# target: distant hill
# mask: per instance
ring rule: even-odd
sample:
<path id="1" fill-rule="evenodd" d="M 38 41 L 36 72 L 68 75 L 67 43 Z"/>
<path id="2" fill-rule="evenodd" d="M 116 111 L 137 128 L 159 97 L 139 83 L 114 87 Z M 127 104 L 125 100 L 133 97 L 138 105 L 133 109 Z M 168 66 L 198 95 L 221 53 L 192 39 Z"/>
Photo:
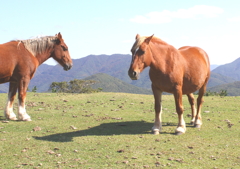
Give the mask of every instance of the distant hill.
<path id="1" fill-rule="evenodd" d="M 139 80 L 131 80 L 128 75 L 128 70 L 130 65 L 131 59 L 131 55 L 114 54 L 112 55 L 91 55 L 78 59 L 73 59 L 73 68 L 68 71 L 64 71 L 62 67 L 58 65 L 52 66 L 44 64 L 40 65 L 36 72 L 34 77 L 31 81 L 29 87 L 30 91 L 35 85 L 37 88 L 37 92 L 44 92 L 48 91 L 50 84 L 53 82 L 69 81 L 75 79 L 83 79 L 88 77 L 99 73 L 103 73 L 109 75 L 122 81 L 128 84 L 147 89 L 151 89 L 151 82 L 148 75 L 149 71 L 149 67 L 144 70 L 141 74 Z M 212 71 L 210 79 L 208 84 L 208 88 L 223 84 L 235 82 L 240 68 L 240 58 L 233 62 L 233 66 L 230 64 L 219 66 Z M 8 91 L 6 84 L 0 84 L 0 92 Z M 211 66 L 211 70 L 215 66 Z M 235 67 L 236 71 L 232 69 Z M 233 76 L 231 73 L 234 73 L 234 78 Z M 224 73 L 228 71 L 228 74 Z"/>
<path id="2" fill-rule="evenodd" d="M 131 59 L 131 55 L 113 54 L 115 55 L 90 55 L 86 57 L 78 59 L 73 59 L 73 68 L 68 71 L 64 71 L 62 67 L 58 65 L 54 66 L 51 66 L 44 64 L 39 67 L 34 77 L 31 81 L 29 87 L 30 89 L 37 85 L 38 92 L 42 92 L 47 91 L 49 87 L 52 82 L 69 81 L 73 79 L 83 79 L 92 75 L 99 73 L 104 73 L 121 80 L 125 82 L 136 86 L 150 89 L 151 83 L 149 78 L 148 73 L 149 68 L 148 68 L 142 72 L 140 80 L 134 81 L 131 80 L 128 75 L 128 71 Z"/>
<path id="3" fill-rule="evenodd" d="M 232 83 L 224 84 L 220 85 L 209 88 L 207 89 L 210 90 L 212 92 L 220 92 L 222 90 L 227 90 L 228 97 L 229 96 L 240 96 L 240 81 L 236 81 Z"/>
<path id="4" fill-rule="evenodd" d="M 212 71 L 212 72 L 220 74 L 226 76 L 230 77 L 234 79 L 236 80 L 234 81 L 240 81 L 240 58 L 239 58 L 234 61 L 230 63 L 219 66 Z"/>
<path id="5" fill-rule="evenodd" d="M 207 87 L 208 88 L 223 84 L 231 83 L 235 81 L 236 80 L 230 77 L 226 76 L 213 72 L 211 72 L 211 74 Z"/>
<path id="6" fill-rule="evenodd" d="M 220 65 L 212 64 L 214 65 L 210 65 L 210 69 L 211 71 L 218 67 Z"/>
<path id="7" fill-rule="evenodd" d="M 9 89 L 8 84 L 9 83 L 4 83 L 6 84 L 0 84 L 0 93 L 7 93 L 8 91 L 8 87 Z"/>
<path id="8" fill-rule="evenodd" d="M 49 65 L 40 66 L 35 76 L 32 80 L 30 84 L 30 89 L 35 86 L 38 86 L 38 91 L 44 91 L 48 90 L 49 85 L 54 81 L 58 82 L 61 81 L 68 81 L 74 79 L 82 79 L 93 75 L 99 73 L 104 73 L 121 80 L 129 84 L 147 89 L 151 89 L 151 82 L 149 78 L 148 71 L 149 73 L 149 67 L 144 70 L 141 74 L 139 80 L 131 80 L 128 75 L 128 71 L 131 59 L 131 55 L 113 54 L 115 55 L 90 55 L 86 57 L 78 59 L 73 60 L 74 65 L 72 69 L 68 71 L 63 71 L 61 66 L 57 65 L 58 66 L 47 66 Z M 230 83 L 235 81 L 235 79 L 222 74 L 217 73 L 213 72 L 211 75 L 208 85 L 208 87 L 211 87 L 222 84 Z M 214 65 L 210 68 L 215 70 L 222 66 Z"/>
<path id="9" fill-rule="evenodd" d="M 102 73 L 97 73 L 99 74 L 95 74 L 89 77 L 85 78 L 85 80 L 94 80 L 98 82 L 92 86 L 92 87 L 96 89 L 98 88 L 102 88 L 102 91 L 107 92 L 120 92 L 127 93 L 144 94 L 152 94 L 152 92 L 150 89 L 146 89 L 138 87 L 135 86 L 122 81 L 109 75 Z"/>

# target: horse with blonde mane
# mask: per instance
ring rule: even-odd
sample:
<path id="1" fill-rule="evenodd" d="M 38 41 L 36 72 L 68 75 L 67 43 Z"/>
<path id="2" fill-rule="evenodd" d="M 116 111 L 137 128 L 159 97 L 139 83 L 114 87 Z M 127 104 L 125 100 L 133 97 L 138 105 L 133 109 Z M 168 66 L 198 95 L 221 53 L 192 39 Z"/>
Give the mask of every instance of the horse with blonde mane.
<path id="1" fill-rule="evenodd" d="M 182 134 L 186 132 L 186 125 L 183 116 L 182 94 L 186 94 L 191 105 L 192 117 L 191 122 L 196 128 L 200 128 L 202 124 L 201 111 L 203 100 L 203 96 L 206 90 L 206 86 L 210 76 L 210 65 L 208 56 L 205 51 L 198 47 L 184 46 L 177 50 L 177 49 L 158 38 L 153 36 L 146 37 L 142 37 L 137 34 L 135 42 L 131 50 L 132 54 L 132 59 L 128 74 L 132 80 L 137 80 L 144 68 L 150 66 L 149 74 L 152 84 L 152 89 L 155 101 L 155 118 L 154 125 L 152 128 L 153 134 L 159 134 L 162 127 L 162 93 L 165 92 L 172 93 L 174 96 L 177 114 L 178 114 L 178 125 L 175 132 L 178 135 Z M 199 94 L 197 100 L 197 109 L 196 111 L 193 92 L 197 91 L 199 89 Z"/>
<path id="2" fill-rule="evenodd" d="M 33 77 L 36 70 L 38 66 L 51 57 L 57 61 L 66 71 L 72 68 L 72 61 L 69 53 L 68 48 L 63 39 L 61 34 L 59 33 L 54 36 L 49 36 L 38 38 L 25 40 L 21 40 L 11 41 L 0 45 L 0 84 L 3 83 L 9 82 L 9 86 L 8 99 L 4 114 L 7 120 L 14 120 L 31 121 L 30 116 L 26 112 L 25 106 L 26 94 L 27 89 L 30 81 Z M 19 109 L 18 110 L 18 119 L 13 110 L 13 105 L 17 90 L 18 90 Z"/>

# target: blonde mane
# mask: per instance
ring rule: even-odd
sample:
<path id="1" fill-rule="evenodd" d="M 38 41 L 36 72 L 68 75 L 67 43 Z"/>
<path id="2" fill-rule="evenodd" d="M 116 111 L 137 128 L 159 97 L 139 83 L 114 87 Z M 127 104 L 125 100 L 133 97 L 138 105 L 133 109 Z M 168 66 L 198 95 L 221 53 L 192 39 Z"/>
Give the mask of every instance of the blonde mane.
<path id="1" fill-rule="evenodd" d="M 55 36 L 47 36 L 43 37 L 37 38 L 25 40 L 18 40 L 19 44 L 22 43 L 23 43 L 26 49 L 35 56 L 42 53 L 48 49 L 53 47 L 56 42 L 57 42 L 58 38 Z"/>
<path id="2" fill-rule="evenodd" d="M 131 49 L 131 50 L 132 53 L 136 52 L 136 51 L 141 45 L 145 40 L 145 39 L 149 37 L 147 36 L 144 36 L 137 38 Z M 153 41 L 157 41 L 159 43 L 163 44 L 167 44 L 167 43 L 158 38 L 154 36 L 153 36 L 151 40 L 153 43 Z"/>
<path id="3" fill-rule="evenodd" d="M 131 49 L 131 52 L 134 53 L 135 52 L 138 47 L 139 49 L 139 47 L 144 41 L 147 37 L 148 36 L 141 36 L 143 37 L 139 37 L 138 40 L 137 38 Z"/>

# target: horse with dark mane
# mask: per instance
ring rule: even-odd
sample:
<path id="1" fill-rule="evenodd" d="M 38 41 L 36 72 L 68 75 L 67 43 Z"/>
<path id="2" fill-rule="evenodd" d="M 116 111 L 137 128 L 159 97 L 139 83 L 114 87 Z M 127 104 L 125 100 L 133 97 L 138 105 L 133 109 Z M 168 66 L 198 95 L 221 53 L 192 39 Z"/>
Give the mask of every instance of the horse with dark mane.
<path id="1" fill-rule="evenodd" d="M 0 45 L 0 83 L 4 83 L 9 82 L 9 88 L 8 99 L 4 114 L 7 120 L 17 120 L 17 116 L 13 113 L 13 104 L 16 93 L 18 89 L 18 92 L 19 107 L 18 112 L 18 120 L 27 121 L 31 121 L 30 116 L 26 112 L 25 105 L 26 93 L 29 83 L 33 76 L 38 66 L 51 57 L 57 61 L 66 71 L 72 68 L 72 61 L 67 46 L 65 43 L 60 32 L 54 36 L 49 36 L 38 38 L 25 40 L 21 40 L 11 41 Z"/>
<path id="2" fill-rule="evenodd" d="M 177 49 L 158 38 L 153 36 L 147 37 L 141 37 L 137 34 L 136 40 L 131 50 L 132 54 L 132 61 L 128 73 L 132 80 L 136 80 L 139 78 L 139 74 L 142 72 L 145 67 L 150 66 L 149 76 L 152 82 L 152 90 L 154 95 L 155 103 L 155 121 L 152 130 L 154 134 L 158 134 L 161 130 L 162 126 L 162 120 L 161 116 L 162 112 L 162 92 L 172 93 L 174 96 L 177 114 L 178 114 L 178 125 L 176 129 L 176 134 L 181 134 L 186 132 L 186 125 L 183 116 L 183 112 L 182 95 L 185 94 L 187 95 L 191 108 L 192 114 L 192 118 L 191 122 L 195 127 L 200 128 L 202 124 L 201 112 L 201 108 L 203 101 L 203 96 L 206 90 L 206 86 L 210 75 L 210 65 L 208 56 L 205 51 L 198 47 L 185 46 L 177 50 Z M 197 110 L 196 112 L 193 92 L 199 90 L 199 95 L 197 99 Z"/>

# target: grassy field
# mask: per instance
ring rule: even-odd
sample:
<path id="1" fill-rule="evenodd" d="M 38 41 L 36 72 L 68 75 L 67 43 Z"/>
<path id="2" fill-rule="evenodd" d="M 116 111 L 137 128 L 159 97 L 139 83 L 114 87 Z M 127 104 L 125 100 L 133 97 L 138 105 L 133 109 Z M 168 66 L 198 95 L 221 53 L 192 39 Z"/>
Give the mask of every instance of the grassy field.
<path id="1" fill-rule="evenodd" d="M 240 168 L 240 97 L 205 97 L 205 101 L 202 109 L 203 125 L 201 129 L 192 128 L 190 124 L 190 107 L 187 102 L 187 97 L 184 96 L 184 105 L 185 109 L 184 116 L 187 123 L 187 132 L 179 136 L 174 135 L 177 121 L 173 96 L 169 95 L 163 96 L 163 129 L 161 135 L 151 135 L 151 128 L 153 125 L 154 113 L 153 96 L 149 95 L 144 95 L 117 93 L 73 94 L 33 93 L 28 93 L 27 102 L 27 112 L 31 116 L 33 121 L 29 122 L 13 121 L 7 121 L 1 115 L 0 124 L 0 169 L 21 168 L 90 168 L 94 169 L 101 168 L 181 168 L 197 169 L 202 168 L 206 169 L 213 168 Z M 6 94 L 0 94 L 0 109 L 3 113 L 7 96 Z M 17 111 L 17 101 L 15 104 L 15 114 Z"/>

